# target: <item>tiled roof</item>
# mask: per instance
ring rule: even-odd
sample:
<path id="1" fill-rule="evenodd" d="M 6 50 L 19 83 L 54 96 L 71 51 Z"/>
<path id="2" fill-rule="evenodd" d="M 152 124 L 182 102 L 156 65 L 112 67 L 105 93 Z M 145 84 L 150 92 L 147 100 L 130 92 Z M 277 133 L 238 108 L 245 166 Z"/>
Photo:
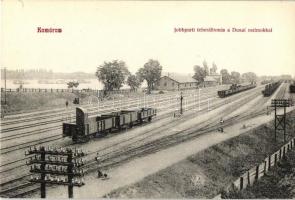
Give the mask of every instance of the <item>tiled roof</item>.
<path id="1" fill-rule="evenodd" d="M 187 75 L 172 73 L 170 73 L 165 76 L 168 77 L 172 79 L 173 80 L 174 80 L 179 83 L 191 83 L 191 82 L 195 83 L 198 82 L 189 75 Z"/>
<path id="2" fill-rule="evenodd" d="M 209 82 L 217 82 L 217 81 L 214 77 L 210 76 L 206 76 L 204 79 L 204 81 Z"/>

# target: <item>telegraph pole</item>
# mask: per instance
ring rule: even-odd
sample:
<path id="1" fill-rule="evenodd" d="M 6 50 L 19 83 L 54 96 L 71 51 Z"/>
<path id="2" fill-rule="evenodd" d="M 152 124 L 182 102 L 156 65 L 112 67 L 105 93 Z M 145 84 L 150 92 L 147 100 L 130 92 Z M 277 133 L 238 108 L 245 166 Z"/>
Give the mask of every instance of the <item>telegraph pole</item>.
<path id="1" fill-rule="evenodd" d="M 69 154 L 67 158 L 67 162 L 69 163 L 67 170 L 68 176 L 68 183 L 69 181 L 68 190 L 68 196 L 69 198 L 73 198 L 73 172 L 72 174 L 73 170 L 72 155 L 73 154 Z"/>
<path id="2" fill-rule="evenodd" d="M 47 149 L 43 146 L 38 148 L 34 147 L 30 147 L 29 151 L 25 151 L 26 156 L 30 155 L 34 155 L 26 164 L 31 166 L 30 172 L 38 176 L 31 176 L 30 182 L 37 183 L 41 183 L 41 198 L 46 198 L 46 184 L 57 185 L 68 185 L 68 194 L 69 198 L 73 198 L 73 186 L 77 186 L 80 187 L 84 185 L 83 179 L 81 180 L 74 177 L 80 177 L 84 176 L 83 168 L 81 171 L 80 167 L 84 165 L 84 164 L 81 158 L 79 161 L 76 160 L 85 155 L 84 152 L 75 149 L 74 153 L 71 148 L 59 148 L 61 149 L 47 147 Z M 62 176 L 65 177 L 61 179 L 57 176 Z M 65 162 L 65 157 L 67 158 Z M 54 160 L 51 158 L 55 158 Z"/>
<path id="3" fill-rule="evenodd" d="M 182 116 L 183 112 L 183 98 L 182 93 L 181 91 L 180 102 L 180 113 Z"/>
<path id="4" fill-rule="evenodd" d="M 46 186 L 45 179 L 46 173 L 42 173 L 41 174 L 41 198 L 46 198 Z M 40 170 L 43 172 L 45 171 L 46 162 L 45 155 L 45 150 L 43 146 L 41 147 L 40 148 L 41 159 Z"/>
<path id="5" fill-rule="evenodd" d="M 5 79 L 4 86 L 4 104 L 6 105 L 7 104 L 6 95 L 6 66 L 4 69 L 4 81 Z"/>
<path id="6" fill-rule="evenodd" d="M 274 123 L 275 129 L 275 142 L 277 137 L 277 132 L 281 130 L 283 131 L 284 135 L 284 142 L 286 142 L 286 107 L 290 107 L 292 104 L 292 103 L 291 99 L 273 99 L 271 103 L 271 107 L 274 107 L 275 111 L 275 119 Z M 284 109 L 284 113 L 281 115 L 277 114 L 277 108 L 280 108 L 278 107 L 283 107 Z"/>

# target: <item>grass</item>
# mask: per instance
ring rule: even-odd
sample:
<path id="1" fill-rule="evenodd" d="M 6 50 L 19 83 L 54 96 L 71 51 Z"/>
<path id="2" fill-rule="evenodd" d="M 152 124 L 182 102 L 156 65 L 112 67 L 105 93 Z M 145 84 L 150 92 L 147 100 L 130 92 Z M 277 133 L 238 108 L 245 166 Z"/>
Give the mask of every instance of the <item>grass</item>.
<path id="1" fill-rule="evenodd" d="M 114 198 L 212 198 L 219 194 L 230 184 L 246 171 L 262 161 L 267 155 L 271 154 L 280 148 L 283 143 L 283 136 L 280 134 L 277 141 L 274 141 L 273 126 L 273 122 L 263 125 L 246 133 L 216 145 L 187 158 L 182 161 L 145 178 L 140 182 L 114 190 L 107 196 Z M 295 110 L 288 115 L 288 122 L 291 126 L 286 133 L 294 135 L 295 125 L 294 115 L 295 117 Z"/>
<path id="2" fill-rule="evenodd" d="M 11 93 L 7 93 L 7 106 L 2 106 L 6 114 L 13 114 L 32 111 L 35 110 L 39 110 L 55 108 L 60 107 L 60 108 L 65 107 L 65 102 L 67 101 L 69 102 L 69 106 L 73 105 L 73 100 L 78 97 L 80 98 L 80 104 L 86 104 L 90 102 L 95 104 L 97 103 L 97 99 L 94 95 L 90 95 L 86 93 L 70 93 L 66 92 L 60 93 L 52 92 L 54 93 L 48 92 L 49 93 L 41 92 L 30 92 L 32 93 L 19 92 L 17 93 L 13 92 Z M 125 95 L 116 94 L 106 96 L 103 101 L 110 101 L 120 99 Z M 135 92 L 135 93 L 126 94 L 125 97 L 141 97 L 143 93 Z"/>
<path id="3" fill-rule="evenodd" d="M 224 198 L 245 199 L 253 199 L 251 198 L 260 199 L 265 199 L 263 198 L 272 199 L 283 199 L 287 198 L 290 199 L 295 197 L 295 154 L 294 149 L 292 151 L 288 152 L 284 158 L 279 162 L 277 166 L 270 171 L 251 187 L 247 187 L 244 191 L 234 191 L 223 195 Z"/>
<path id="4" fill-rule="evenodd" d="M 65 102 L 68 101 L 70 105 L 75 97 L 77 97 L 75 94 L 71 93 L 43 93 L 39 92 L 41 93 L 8 93 L 7 96 L 7 105 L 5 109 L 7 113 L 15 112 L 19 112 L 33 110 L 40 109 L 53 108 L 65 106 Z"/>

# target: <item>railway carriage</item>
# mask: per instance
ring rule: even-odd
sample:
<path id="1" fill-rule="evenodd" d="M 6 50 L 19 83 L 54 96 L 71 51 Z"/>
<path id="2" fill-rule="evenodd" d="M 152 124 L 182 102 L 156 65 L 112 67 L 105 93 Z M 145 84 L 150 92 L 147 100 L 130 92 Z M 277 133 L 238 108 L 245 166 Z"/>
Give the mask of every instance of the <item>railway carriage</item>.
<path id="1" fill-rule="evenodd" d="M 242 85 L 232 84 L 228 90 L 222 90 L 217 92 L 217 93 L 220 98 L 224 98 L 231 95 L 244 91 L 251 89 L 256 87 L 256 84 L 252 83 L 248 85 Z"/>
<path id="2" fill-rule="evenodd" d="M 74 142 L 85 142 L 89 140 L 89 139 L 97 134 L 107 134 L 115 130 L 120 130 L 123 128 L 130 128 L 136 124 L 140 124 L 146 121 L 150 122 L 153 116 L 156 116 L 156 109 L 150 108 L 144 108 L 137 110 L 123 110 L 118 112 L 114 112 L 106 114 L 99 116 L 94 116 L 88 117 L 87 111 L 81 108 L 76 108 L 76 124 L 72 123 L 63 123 L 63 137 L 71 137 Z"/>

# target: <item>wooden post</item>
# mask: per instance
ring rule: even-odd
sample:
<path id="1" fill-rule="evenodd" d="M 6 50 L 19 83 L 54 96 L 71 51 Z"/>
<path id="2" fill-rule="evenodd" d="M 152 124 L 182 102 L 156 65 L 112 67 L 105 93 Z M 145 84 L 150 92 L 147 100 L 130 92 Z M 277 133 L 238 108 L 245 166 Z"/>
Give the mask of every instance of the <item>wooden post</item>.
<path id="1" fill-rule="evenodd" d="M 285 145 L 283 148 L 283 157 L 285 157 Z"/>
<path id="2" fill-rule="evenodd" d="M 256 166 L 255 180 L 258 180 L 259 174 L 259 165 Z"/>
<path id="3" fill-rule="evenodd" d="M 248 169 L 247 176 L 248 182 L 248 186 L 251 186 L 250 177 L 250 173 Z"/>
<path id="4" fill-rule="evenodd" d="M 276 102 L 275 104 L 275 140 L 276 142 L 276 138 L 277 124 L 277 120 L 276 107 Z"/>
<path id="5" fill-rule="evenodd" d="M 41 152 L 41 158 L 42 164 L 40 166 L 40 170 L 42 171 L 41 176 L 41 198 L 46 198 L 46 187 L 45 178 L 46 174 L 44 173 L 46 164 L 45 161 L 45 148 L 43 146 L 40 148 Z"/>
<path id="6" fill-rule="evenodd" d="M 240 190 L 243 190 L 243 177 L 240 177 Z"/>
<path id="7" fill-rule="evenodd" d="M 276 166 L 277 160 L 277 154 L 275 154 L 274 166 Z"/>
<path id="8" fill-rule="evenodd" d="M 269 164 L 268 162 L 269 166 L 269 169 L 268 167 L 269 171 L 271 167 L 271 155 L 269 155 L 268 160 Z"/>
<path id="9" fill-rule="evenodd" d="M 264 164 L 264 175 L 266 175 L 267 169 L 267 161 L 265 159 Z"/>
<path id="10" fill-rule="evenodd" d="M 68 165 L 67 171 L 68 173 L 68 179 L 69 183 L 68 188 L 68 196 L 69 198 L 73 198 L 73 166 L 74 168 L 72 161 L 73 157 L 72 156 L 72 152 L 71 150 L 69 151 L 70 153 L 67 158 L 67 162 L 72 164 Z"/>
<path id="11" fill-rule="evenodd" d="M 282 156 L 281 155 L 282 152 L 281 151 L 282 149 L 280 147 L 279 154 L 279 160 L 280 160 Z"/>

